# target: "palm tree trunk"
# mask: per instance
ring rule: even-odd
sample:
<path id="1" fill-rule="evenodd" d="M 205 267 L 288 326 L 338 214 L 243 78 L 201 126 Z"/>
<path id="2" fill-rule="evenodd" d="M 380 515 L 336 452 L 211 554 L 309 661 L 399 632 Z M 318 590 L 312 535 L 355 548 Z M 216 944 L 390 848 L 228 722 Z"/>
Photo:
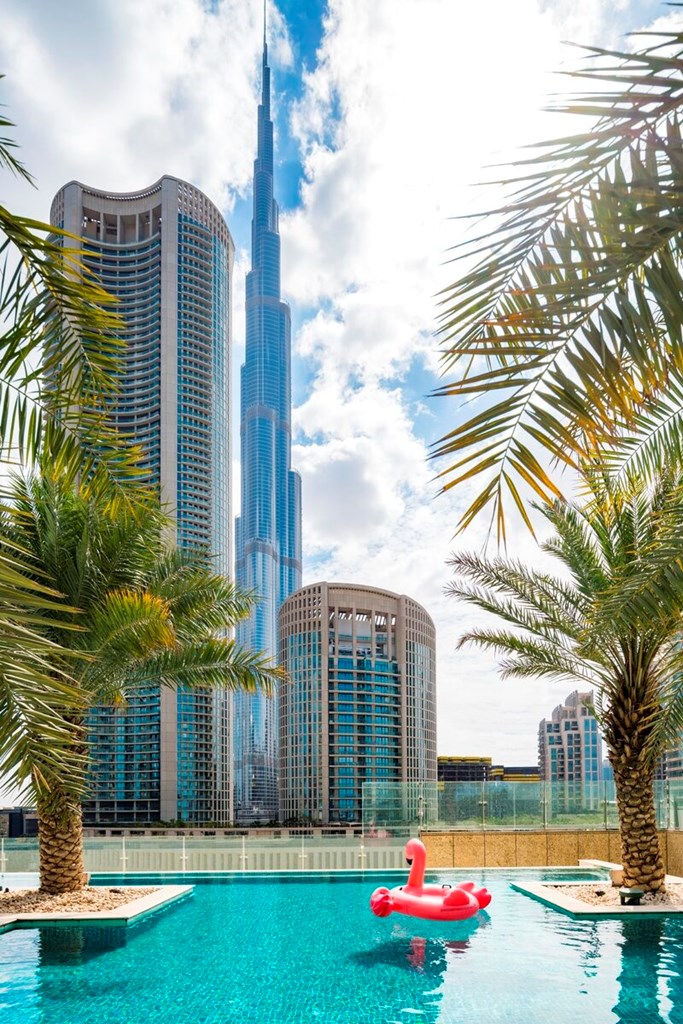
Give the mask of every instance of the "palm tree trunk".
<path id="1" fill-rule="evenodd" d="M 40 890 L 51 895 L 81 890 L 87 883 L 87 876 L 84 869 L 83 852 L 82 817 L 80 799 L 62 790 L 55 784 L 49 793 L 38 798 L 37 804 L 40 864 Z"/>
<path id="2" fill-rule="evenodd" d="M 624 886 L 640 886 L 647 891 L 661 892 L 665 890 L 665 873 L 657 829 L 654 799 L 654 771 L 638 765 L 613 763 L 616 794 L 619 816 Z"/>

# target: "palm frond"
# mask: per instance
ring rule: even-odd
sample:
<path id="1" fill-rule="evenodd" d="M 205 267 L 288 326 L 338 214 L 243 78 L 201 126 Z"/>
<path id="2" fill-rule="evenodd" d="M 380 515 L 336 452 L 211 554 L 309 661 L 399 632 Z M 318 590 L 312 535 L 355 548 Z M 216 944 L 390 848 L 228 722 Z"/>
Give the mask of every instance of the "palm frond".
<path id="1" fill-rule="evenodd" d="M 16 176 L 22 178 L 29 183 L 33 184 L 32 177 L 26 168 L 16 155 L 17 143 L 10 137 L 0 137 L 0 169 L 4 168 Z M 0 112 L 0 131 L 9 128 L 14 128 L 15 124 Z M 0 74 L 0 80 L 6 76 Z"/>
<path id="2" fill-rule="evenodd" d="M 181 637 L 189 628 L 190 635 L 205 635 L 233 627 L 250 615 L 254 606 L 253 595 L 243 591 L 231 580 L 212 571 L 210 558 L 200 550 L 176 549 L 165 552 L 159 559 L 154 569 L 147 579 L 149 590 L 167 601 Z"/>
<path id="3" fill-rule="evenodd" d="M 464 634 L 458 642 L 458 647 L 469 644 L 505 655 L 499 665 L 502 678 L 529 678 L 548 677 L 558 680 L 565 679 L 574 682 L 594 684 L 602 671 L 599 665 L 591 666 L 574 654 L 569 644 L 562 644 L 559 637 L 557 642 L 524 636 L 508 631 L 477 629 Z"/>
<path id="4" fill-rule="evenodd" d="M 549 503 L 561 496 L 548 467 L 557 462 L 575 467 L 594 453 L 619 451 L 620 429 L 640 425 L 672 384 L 683 388 L 683 261 L 683 166 L 681 134 L 683 34 L 669 33 L 635 54 L 587 49 L 594 62 L 573 75 L 599 85 L 561 108 L 564 112 L 598 119 L 592 130 L 538 146 L 517 162 L 514 176 L 503 180 L 510 199 L 484 215 L 484 231 L 457 248 L 453 259 L 476 264 L 441 295 L 443 310 L 440 320 L 444 373 L 462 372 L 436 391 L 436 396 L 485 398 L 485 408 L 434 445 L 433 458 L 450 460 L 440 474 L 444 491 L 466 479 L 483 478 L 479 491 L 459 521 L 462 529 L 487 506 L 492 506 L 499 537 L 505 536 L 505 506 L 510 499 L 518 509 L 524 492 Z"/>
<path id="5" fill-rule="evenodd" d="M 472 604 L 534 634 L 547 636 L 555 630 L 574 635 L 585 617 L 580 595 L 558 578 L 527 570 L 518 562 L 499 558 L 488 560 L 469 553 L 461 553 L 448 560 L 457 578 L 446 587 L 447 594 Z M 472 586 L 466 586 L 460 581 L 460 577 L 471 581 Z"/>
<path id="6" fill-rule="evenodd" d="M 124 700 L 133 687 L 155 683 L 175 688 L 241 690 L 251 693 L 261 691 L 267 694 L 273 694 L 278 683 L 284 682 L 283 669 L 275 667 L 265 655 L 237 646 L 235 639 L 212 637 L 173 649 L 161 649 L 149 652 L 148 656 L 127 665 L 124 678 L 120 679 L 119 687 L 105 691 L 105 703 Z"/>

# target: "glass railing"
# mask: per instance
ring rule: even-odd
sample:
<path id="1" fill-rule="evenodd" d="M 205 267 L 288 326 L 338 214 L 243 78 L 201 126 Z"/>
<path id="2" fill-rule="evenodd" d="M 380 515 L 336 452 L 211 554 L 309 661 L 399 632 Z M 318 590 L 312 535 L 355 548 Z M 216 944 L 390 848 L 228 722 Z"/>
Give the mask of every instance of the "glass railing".
<path id="1" fill-rule="evenodd" d="M 495 831 L 588 830 L 617 829 L 618 821 L 613 782 L 602 781 L 589 787 L 517 782 L 409 783 L 366 783 L 363 788 L 363 821 L 354 826 L 336 828 L 304 827 L 224 832 L 220 828 L 188 831 L 168 828 L 165 835 L 141 834 L 142 830 L 120 828 L 104 830 L 111 834 L 84 837 L 86 870 L 94 873 L 135 872 L 352 871 L 404 870 L 404 845 L 408 836 L 429 830 Z M 0 837 L 0 884 L 3 873 L 30 873 L 38 871 L 37 838 L 12 839 Z M 654 783 L 658 826 L 663 829 L 683 829 L 683 779 Z"/>
<path id="2" fill-rule="evenodd" d="M 404 848 L 408 833 L 405 829 L 395 828 L 390 836 L 366 837 L 361 833 L 335 837 L 315 835 L 291 835 L 274 838 L 259 835 L 207 836 L 176 835 L 168 837 L 129 835 L 84 838 L 85 868 L 92 873 L 146 872 L 157 873 L 271 871 L 322 871 L 395 870 L 405 867 Z M 36 838 L 14 839 L 0 838 L 0 884 L 4 873 L 29 873 L 38 871 L 38 846 Z"/>
<path id="3" fill-rule="evenodd" d="M 617 807 L 613 780 L 588 783 L 504 782 L 366 783 L 363 787 L 363 828 L 366 835 L 388 833 L 398 826 L 431 829 L 487 830 L 606 829 L 618 828 Z M 658 826 L 662 828 L 683 828 L 683 780 L 659 781 L 655 781 L 655 804 Z"/>

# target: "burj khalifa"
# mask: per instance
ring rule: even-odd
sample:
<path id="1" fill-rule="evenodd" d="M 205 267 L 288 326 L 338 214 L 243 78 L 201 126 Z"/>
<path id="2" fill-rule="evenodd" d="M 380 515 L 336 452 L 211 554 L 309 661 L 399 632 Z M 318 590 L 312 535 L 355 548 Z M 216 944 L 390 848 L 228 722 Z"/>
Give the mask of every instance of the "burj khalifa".
<path id="1" fill-rule="evenodd" d="M 246 351 L 241 373 L 241 513 L 236 522 L 236 578 L 241 587 L 254 592 L 258 599 L 254 614 L 238 629 L 238 642 L 277 658 L 277 626 L 279 605 L 301 585 L 301 479 L 291 467 L 291 419 L 290 314 L 288 305 L 281 300 L 279 210 L 273 194 L 273 126 L 270 109 L 270 74 L 264 24 L 261 102 L 258 107 L 258 147 L 254 165 L 251 269 L 246 278 Z M 238 693 L 233 696 L 233 807 L 236 822 L 277 820 L 277 697 Z"/>

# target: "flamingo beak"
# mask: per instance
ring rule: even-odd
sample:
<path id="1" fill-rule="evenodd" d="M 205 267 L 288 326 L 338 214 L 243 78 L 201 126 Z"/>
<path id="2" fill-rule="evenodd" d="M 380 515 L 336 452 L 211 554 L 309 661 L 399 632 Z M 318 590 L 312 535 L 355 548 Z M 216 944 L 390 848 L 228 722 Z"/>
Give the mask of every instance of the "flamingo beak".
<path id="1" fill-rule="evenodd" d="M 413 860 L 413 858 L 408 858 L 407 856 L 406 861 L 406 863 L 410 866 L 412 866 Z"/>

